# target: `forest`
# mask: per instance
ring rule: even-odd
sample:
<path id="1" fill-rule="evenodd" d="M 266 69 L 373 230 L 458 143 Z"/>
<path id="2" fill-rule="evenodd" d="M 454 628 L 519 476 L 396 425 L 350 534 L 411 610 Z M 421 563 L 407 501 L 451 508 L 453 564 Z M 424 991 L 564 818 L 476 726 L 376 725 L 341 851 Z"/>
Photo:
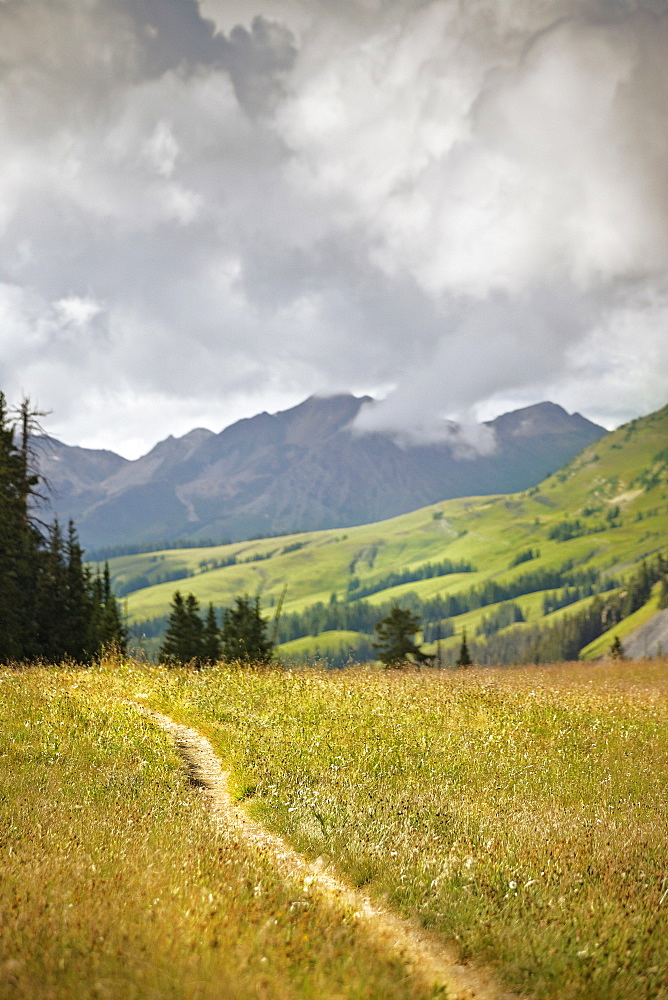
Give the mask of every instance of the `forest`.
<path id="1" fill-rule="evenodd" d="M 9 409 L 4 393 L 0 392 L 0 662 L 48 660 L 65 660 L 88 663 L 105 649 L 114 646 L 122 650 L 127 638 L 116 598 L 111 590 L 108 567 L 101 573 L 84 564 L 83 553 L 73 521 L 63 533 L 57 521 L 47 524 L 42 519 L 47 502 L 47 486 L 34 470 L 36 465 L 31 443 L 38 428 L 39 415 L 26 398 L 15 411 Z"/>

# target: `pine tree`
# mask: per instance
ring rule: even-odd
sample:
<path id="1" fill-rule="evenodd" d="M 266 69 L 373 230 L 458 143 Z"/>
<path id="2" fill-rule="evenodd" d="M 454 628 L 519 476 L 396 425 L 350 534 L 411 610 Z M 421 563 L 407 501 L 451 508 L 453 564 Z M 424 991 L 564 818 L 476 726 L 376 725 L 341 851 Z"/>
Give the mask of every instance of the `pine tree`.
<path id="1" fill-rule="evenodd" d="M 191 664 L 197 667 L 201 665 L 203 657 L 204 635 L 204 626 L 199 615 L 199 604 L 193 594 L 189 594 L 185 600 L 178 590 L 173 596 L 166 634 L 159 652 L 159 662 L 168 665 L 182 665 Z"/>
<path id="2" fill-rule="evenodd" d="M 38 577 L 36 599 L 36 617 L 37 621 L 36 640 L 36 653 L 49 661 L 60 660 L 65 654 L 65 646 L 67 634 L 67 626 L 63 612 L 63 597 L 66 586 L 66 571 L 63 536 L 59 525 L 56 520 L 48 529 L 48 540 L 46 550 L 41 561 L 41 571 Z"/>
<path id="3" fill-rule="evenodd" d="M 372 643 L 374 649 L 378 650 L 378 659 L 388 668 L 399 668 L 405 663 L 413 661 L 418 664 L 429 662 L 429 657 L 421 651 L 414 638 L 420 630 L 420 618 L 408 610 L 394 606 L 388 616 L 375 625 L 378 640 Z"/>
<path id="4" fill-rule="evenodd" d="M 87 643 L 88 633 L 88 624 L 92 614 L 92 597 L 89 576 L 83 567 L 83 554 L 74 524 L 70 519 L 68 527 L 68 536 L 66 544 L 66 566 L 65 579 L 66 585 L 62 607 L 67 626 L 65 640 L 65 655 L 78 662 L 86 662 L 90 657 L 91 651 Z"/>
<path id="5" fill-rule="evenodd" d="M 204 626 L 202 657 L 203 661 L 211 664 L 217 662 L 220 658 L 222 649 L 220 631 L 216 617 L 214 607 L 210 602 Z"/>
<path id="6" fill-rule="evenodd" d="M 185 611 L 187 627 L 186 631 L 187 639 L 184 650 L 184 662 L 192 663 L 195 667 L 200 667 L 202 662 L 204 639 L 204 626 L 200 616 L 200 608 L 199 603 L 193 594 L 189 592 L 185 604 Z"/>
<path id="7" fill-rule="evenodd" d="M 74 525 L 70 523 L 67 541 L 56 521 L 42 536 L 43 525 L 36 519 L 35 508 L 39 498 L 40 477 L 33 472 L 34 460 L 30 442 L 40 429 L 36 419 L 41 415 L 26 398 L 16 412 L 18 427 L 10 422 L 4 395 L 0 391 L 0 661 L 41 658 L 53 661 L 69 658 L 79 662 L 89 661 L 105 643 L 125 649 L 126 635 L 115 597 L 111 591 L 108 566 L 103 580 L 94 580 L 83 560 Z"/>
<path id="8" fill-rule="evenodd" d="M 253 599 L 247 596 L 235 598 L 235 608 L 225 608 L 221 633 L 223 657 L 228 661 L 250 664 L 266 664 L 272 657 L 273 644 L 266 634 L 268 623 L 261 615 L 259 597 Z"/>
<path id="9" fill-rule="evenodd" d="M 610 649 L 610 656 L 614 659 L 620 660 L 625 658 L 623 647 L 618 635 L 615 635 L 611 644 Z"/>
<path id="10" fill-rule="evenodd" d="M 5 395 L 0 391 L 0 661 L 19 659 L 34 655 L 35 621 L 35 592 L 40 542 L 40 536 L 29 515 L 28 503 L 37 481 L 35 477 L 30 475 L 27 468 L 28 448 L 24 437 L 18 447 L 16 443 L 16 429 L 10 420 Z M 25 426 L 29 426 L 30 413 L 27 403 L 24 408 Z"/>
<path id="11" fill-rule="evenodd" d="M 173 595 L 166 633 L 159 652 L 159 662 L 168 665 L 175 665 L 184 662 L 183 652 L 186 647 L 188 626 L 184 600 L 179 590 Z"/>
<path id="12" fill-rule="evenodd" d="M 462 642 L 460 648 L 459 655 L 456 663 L 458 668 L 465 668 L 472 665 L 472 660 L 469 652 L 466 633 L 466 629 L 464 629 L 462 635 Z"/>

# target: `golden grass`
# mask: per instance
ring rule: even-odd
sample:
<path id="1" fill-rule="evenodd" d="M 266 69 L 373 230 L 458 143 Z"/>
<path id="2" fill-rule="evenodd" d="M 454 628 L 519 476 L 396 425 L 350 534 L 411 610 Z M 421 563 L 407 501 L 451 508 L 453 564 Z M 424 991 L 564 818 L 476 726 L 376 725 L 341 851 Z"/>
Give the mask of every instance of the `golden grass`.
<path id="1" fill-rule="evenodd" d="M 326 856 L 354 883 L 459 945 L 462 955 L 492 964 L 510 987 L 558 1000 L 635 1000 L 668 997 L 668 660 L 647 662 L 459 672 L 386 673 L 366 671 L 252 674 L 218 668 L 201 675 L 148 671 L 141 675 L 152 705 L 204 730 L 234 772 L 239 797 L 247 800 L 252 812 L 311 856 Z"/>
<path id="2" fill-rule="evenodd" d="M 340 913 L 304 895 L 304 886 L 281 881 L 266 859 L 227 830 L 217 827 L 198 790 L 190 785 L 167 737 L 122 700 L 124 693 L 137 693 L 136 679 L 161 685 L 161 674 L 143 675 L 131 668 L 120 672 L 39 668 L 0 672 L 0 842 L 0 997 L 36 1000 L 207 998 L 418 998 L 426 995 L 397 960 L 387 956 L 351 921 L 341 921 Z"/>

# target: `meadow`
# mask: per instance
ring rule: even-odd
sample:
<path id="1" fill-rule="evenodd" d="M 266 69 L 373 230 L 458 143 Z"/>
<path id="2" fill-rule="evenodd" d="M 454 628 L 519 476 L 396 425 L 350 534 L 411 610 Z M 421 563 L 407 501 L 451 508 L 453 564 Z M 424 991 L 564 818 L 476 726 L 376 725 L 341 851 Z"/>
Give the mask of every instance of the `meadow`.
<path id="1" fill-rule="evenodd" d="M 30 1000 L 124 1000 L 288 998 L 421 998 L 433 995 L 407 976 L 404 966 L 361 933 L 353 918 L 305 895 L 305 885 L 281 881 L 263 854 L 214 822 L 199 789 L 191 785 L 169 739 L 122 698 L 136 688 L 137 672 L 81 671 L 52 667 L 0 671 L 0 913 L 0 997 Z"/>
<path id="2" fill-rule="evenodd" d="M 249 812 L 308 856 L 329 862 L 342 877 L 458 948 L 461 956 L 491 968 L 506 987 L 536 998 L 630 1000 L 668 998 L 668 660 L 559 664 L 554 667 L 457 671 L 241 671 L 222 664 L 205 671 L 163 670 L 112 659 L 86 672 L 43 667 L 0 674 L 0 701 L 5 739 L 0 760 L 3 840 L 1 954 L 0 996 L 70 997 L 101 996 L 422 997 L 424 987 L 327 906 L 292 907 L 299 887 L 282 884 L 264 858 L 216 828 L 164 735 L 125 701 L 135 698 L 207 734 L 232 777 L 234 794 Z"/>

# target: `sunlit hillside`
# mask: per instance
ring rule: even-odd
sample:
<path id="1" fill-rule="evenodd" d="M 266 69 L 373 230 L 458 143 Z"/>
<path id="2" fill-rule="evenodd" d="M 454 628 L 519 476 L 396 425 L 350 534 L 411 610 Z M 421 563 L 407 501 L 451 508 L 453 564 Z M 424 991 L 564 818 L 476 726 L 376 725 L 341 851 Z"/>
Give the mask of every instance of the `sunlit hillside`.
<path id="1" fill-rule="evenodd" d="M 442 623 L 443 651 L 457 645 L 463 627 L 473 636 L 499 607 L 511 601 L 519 606 L 523 620 L 509 627 L 519 630 L 535 623 L 549 624 L 590 603 L 596 592 L 619 592 L 642 561 L 665 551 L 668 519 L 668 406 L 648 417 L 635 420 L 600 440 L 534 488 L 518 494 L 450 500 L 390 520 L 364 526 L 249 541 L 209 548 L 175 550 L 111 559 L 113 586 L 125 597 L 129 622 L 140 623 L 147 637 L 156 633 L 176 588 L 195 594 L 202 605 L 227 606 L 237 594 L 260 594 L 265 613 L 270 617 L 285 590 L 280 637 L 288 641 L 300 640 L 299 653 L 318 647 L 318 635 L 342 630 L 330 628 L 324 611 L 318 624 L 318 605 L 365 603 L 377 607 L 400 600 L 420 610 L 422 603 L 467 593 L 495 583 L 502 589 L 500 600 L 485 599 L 482 605 L 436 619 L 431 609 L 431 624 Z M 296 636 L 285 633 L 291 616 L 309 614 L 309 629 Z M 358 632 L 362 644 L 373 629 L 348 627 L 346 633 Z M 354 648 L 354 636 L 341 637 L 341 647 Z M 555 593 L 558 607 L 551 611 L 545 600 Z M 337 643 L 330 635 L 321 641 L 330 649 Z M 435 642 L 434 628 L 425 631 L 425 640 Z"/>

